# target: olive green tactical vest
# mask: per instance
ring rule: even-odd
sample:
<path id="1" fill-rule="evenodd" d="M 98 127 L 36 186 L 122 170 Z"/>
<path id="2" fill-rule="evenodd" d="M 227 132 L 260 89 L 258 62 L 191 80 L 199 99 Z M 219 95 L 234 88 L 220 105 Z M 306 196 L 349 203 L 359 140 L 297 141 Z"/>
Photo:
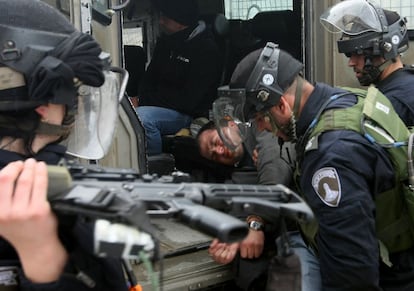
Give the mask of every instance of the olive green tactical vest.
<path id="1" fill-rule="evenodd" d="M 395 173 L 395 187 L 385 192 L 381 193 L 375 197 L 376 211 L 376 230 L 380 245 L 381 256 L 384 262 L 389 265 L 388 254 L 408 249 L 414 245 L 414 193 L 408 184 L 407 159 L 408 161 L 407 142 L 411 133 L 395 111 L 389 100 L 375 87 L 371 86 L 366 90 L 351 88 L 343 88 L 358 96 L 358 101 L 354 106 L 347 108 L 335 108 L 324 111 L 319 118 L 317 124 L 306 138 L 305 145 L 312 138 L 316 138 L 324 132 L 332 130 L 352 130 L 360 133 L 371 142 L 385 148 L 392 162 Z M 314 238 L 317 232 L 317 223 L 310 225 L 302 225 L 302 230 L 310 243 L 316 247 Z M 297 168 L 295 181 L 299 181 L 300 169 Z"/>

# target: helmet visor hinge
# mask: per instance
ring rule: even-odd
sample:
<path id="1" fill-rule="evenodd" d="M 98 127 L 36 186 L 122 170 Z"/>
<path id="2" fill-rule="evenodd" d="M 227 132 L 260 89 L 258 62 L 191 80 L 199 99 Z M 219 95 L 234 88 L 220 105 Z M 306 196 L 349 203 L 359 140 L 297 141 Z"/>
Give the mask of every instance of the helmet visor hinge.
<path id="1" fill-rule="evenodd" d="M 270 96 L 269 92 L 262 90 L 260 90 L 257 95 L 257 99 L 258 99 L 262 102 L 266 102 L 269 98 L 269 94 Z"/>

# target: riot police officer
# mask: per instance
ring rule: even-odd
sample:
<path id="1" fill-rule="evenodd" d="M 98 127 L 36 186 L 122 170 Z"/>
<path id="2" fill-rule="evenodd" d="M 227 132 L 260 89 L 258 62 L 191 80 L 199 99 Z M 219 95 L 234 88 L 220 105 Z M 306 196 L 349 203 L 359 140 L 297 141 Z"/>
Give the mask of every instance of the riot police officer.
<path id="1" fill-rule="evenodd" d="M 397 12 L 386 10 L 378 6 L 375 2 L 367 0 L 346 0 L 331 7 L 320 16 L 321 24 L 330 31 L 341 33 L 341 38 L 337 41 L 338 51 L 349 57 L 348 64 L 354 70 L 356 78 L 363 87 L 373 84 L 385 95 L 389 98 L 400 117 L 408 125 L 414 125 L 414 97 L 412 93 L 414 89 L 414 70 L 408 66 L 404 65 L 401 58 L 401 54 L 408 50 L 409 44 L 406 19 L 400 16 Z"/>
<path id="2" fill-rule="evenodd" d="M 318 222 L 316 229 L 307 224 L 301 226 L 307 242 L 316 252 L 320 267 L 321 287 L 310 286 L 310 290 L 384 290 L 412 290 L 414 286 L 414 249 L 410 247 L 390 254 L 389 259 L 392 264 L 385 265 L 380 257 L 380 249 L 376 231 L 376 211 L 375 199 L 380 193 L 393 187 L 394 174 L 392 165 L 384 149 L 373 144 L 356 131 L 341 129 L 325 131 L 310 139 L 310 134 L 318 124 L 319 118 L 326 110 L 348 108 L 357 103 L 356 95 L 339 88 L 334 88 L 322 83 L 311 84 L 301 76 L 302 64 L 271 42 L 264 49 L 253 52 L 244 58 L 237 67 L 232 77 L 232 88 L 222 88 L 222 98 L 234 98 L 233 104 L 243 104 L 243 114 L 228 116 L 230 105 L 222 115 L 223 120 L 233 119 L 238 125 L 240 137 L 244 131 L 243 126 L 250 125 L 244 118 L 253 117 L 259 128 L 272 132 L 283 140 L 296 141 L 298 173 L 297 183 L 300 190 L 313 210 Z"/>
<path id="3" fill-rule="evenodd" d="M 103 61 L 100 57 L 101 49 L 95 40 L 89 35 L 78 32 L 65 17 L 52 7 L 40 1 L 24 0 L 1 0 L 0 35 L 1 48 L 0 61 L 0 163 L 0 175 L 0 290 L 128 290 L 119 260 L 98 258 L 93 255 L 93 230 L 91 225 L 79 220 L 62 222 L 57 220 L 47 199 L 47 190 L 48 180 L 46 164 L 56 164 L 64 158 L 66 148 L 58 143 L 65 139 L 73 129 L 79 101 L 84 105 L 91 105 L 92 99 L 90 95 L 79 96 L 78 91 L 81 84 L 87 91 L 104 84 L 105 78 Z"/>

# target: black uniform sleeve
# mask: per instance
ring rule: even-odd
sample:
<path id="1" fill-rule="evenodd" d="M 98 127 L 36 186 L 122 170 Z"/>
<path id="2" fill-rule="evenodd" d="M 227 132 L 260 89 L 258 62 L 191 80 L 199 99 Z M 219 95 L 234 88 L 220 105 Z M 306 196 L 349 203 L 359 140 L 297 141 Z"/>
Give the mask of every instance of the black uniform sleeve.
<path id="1" fill-rule="evenodd" d="M 380 290 L 379 283 L 379 250 L 375 230 L 375 206 L 373 196 L 383 187 L 391 187 L 393 177 L 392 168 L 385 156 L 381 154 L 358 134 L 348 131 L 325 132 L 319 139 L 318 148 L 306 153 L 302 172 L 301 187 L 307 200 L 314 212 L 319 224 L 319 232 L 316 238 L 319 258 L 323 290 Z M 336 192 L 329 197 L 331 190 L 339 190 Z M 338 188 L 334 189 L 336 184 Z"/>

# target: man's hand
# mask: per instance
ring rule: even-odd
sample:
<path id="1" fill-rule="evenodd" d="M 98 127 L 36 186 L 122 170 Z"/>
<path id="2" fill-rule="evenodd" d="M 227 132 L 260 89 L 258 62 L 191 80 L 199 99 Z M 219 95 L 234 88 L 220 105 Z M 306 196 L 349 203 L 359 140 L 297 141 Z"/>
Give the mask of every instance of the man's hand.
<path id="1" fill-rule="evenodd" d="M 130 102 L 133 107 L 135 108 L 139 106 L 139 100 L 137 96 L 132 96 L 134 97 L 129 97 Z"/>
<path id="2" fill-rule="evenodd" d="M 263 231 L 258 231 L 250 229 L 248 234 L 246 238 L 241 242 L 240 247 L 240 255 L 242 258 L 246 258 L 250 259 L 257 258 L 262 254 L 264 246 L 264 242 L 265 238 Z"/>
<path id="3" fill-rule="evenodd" d="M 210 245 L 208 252 L 212 256 L 213 260 L 221 264 L 227 264 L 233 261 L 238 251 L 240 251 L 240 255 L 242 258 L 246 258 L 250 259 L 257 258 L 262 254 L 263 250 L 265 237 L 263 231 L 249 230 L 247 237 L 240 243 L 235 243 L 229 244 L 220 242 L 215 238 Z"/>
<path id="4" fill-rule="evenodd" d="M 239 249 L 239 243 L 233 243 L 229 244 L 225 243 L 221 243 L 218 239 L 214 239 L 210 245 L 208 252 L 215 262 L 222 264 L 227 264 L 233 261 Z"/>
<path id="5" fill-rule="evenodd" d="M 252 153 L 252 159 L 255 166 L 257 167 L 258 159 L 259 156 L 257 148 L 255 148 Z"/>
<path id="6" fill-rule="evenodd" d="M 0 235 L 10 243 L 15 248 L 18 253 L 26 276 L 34 282 L 40 283 L 53 281 L 59 278 L 67 259 L 67 254 L 58 237 L 57 228 L 57 220 L 47 199 L 48 177 L 46 164 L 42 162 L 37 162 L 33 159 L 29 159 L 24 162 L 21 161 L 10 163 L 0 171 Z"/>

